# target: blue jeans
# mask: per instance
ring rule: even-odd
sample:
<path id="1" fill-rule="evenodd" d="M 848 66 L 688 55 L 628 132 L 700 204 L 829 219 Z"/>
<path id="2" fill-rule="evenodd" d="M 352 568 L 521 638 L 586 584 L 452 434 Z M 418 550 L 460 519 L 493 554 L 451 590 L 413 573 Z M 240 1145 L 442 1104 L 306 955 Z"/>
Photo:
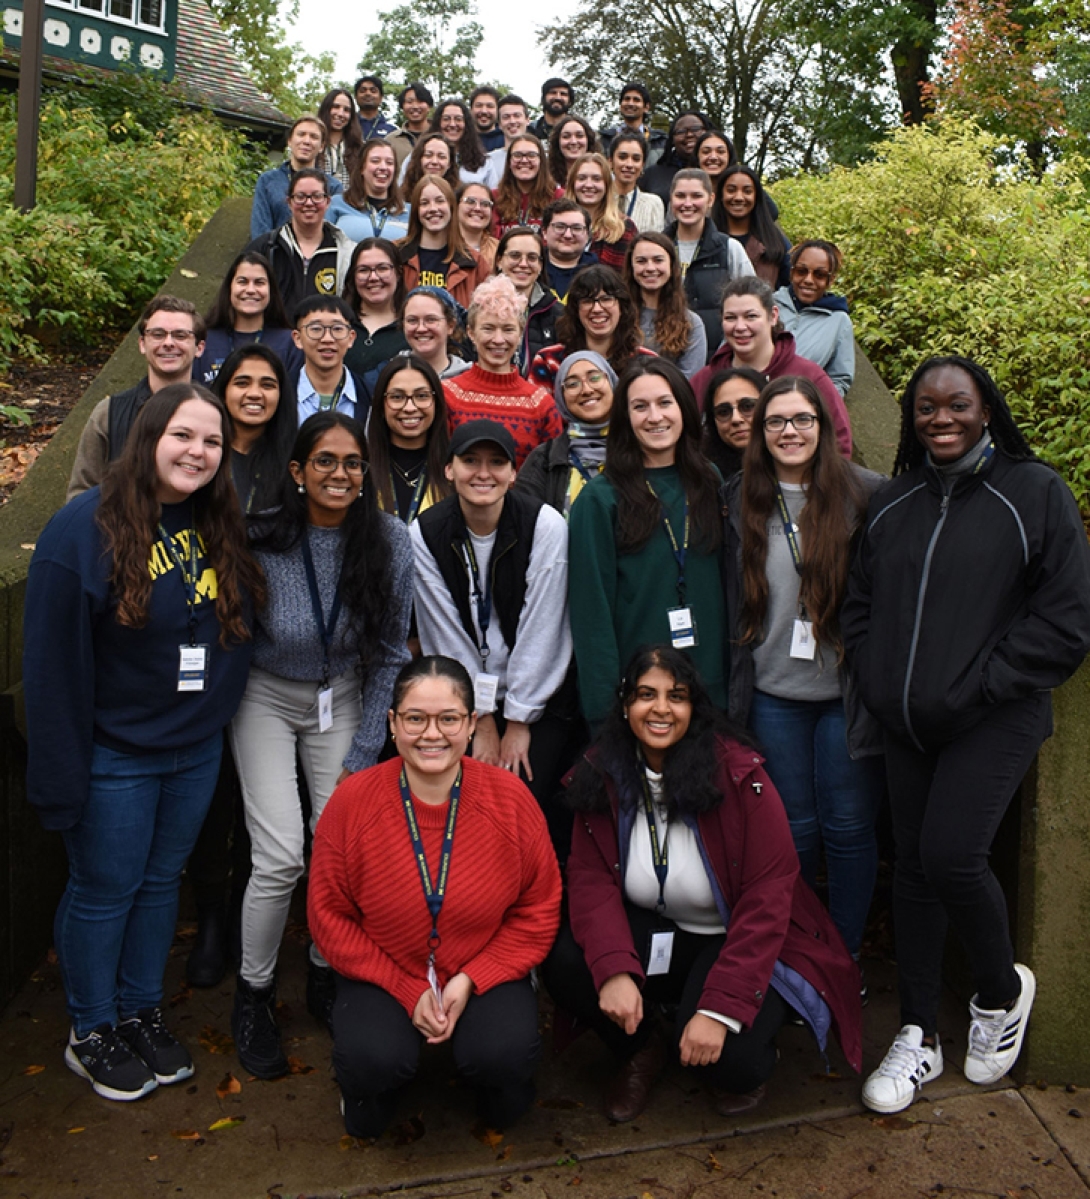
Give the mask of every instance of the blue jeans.
<path id="1" fill-rule="evenodd" d="M 223 737 L 220 733 L 184 750 L 142 755 L 128 755 L 96 744 L 93 749 L 89 794 L 78 824 L 64 833 L 70 877 L 55 918 L 55 940 L 70 1014 L 78 1037 L 103 1024 L 113 1025 L 143 1008 L 160 1005 L 165 967 L 175 928 L 181 873 L 198 835 L 212 797 L 218 773 Z"/>
<path id="2" fill-rule="evenodd" d="M 782 798 L 805 880 L 814 888 L 824 843 L 830 913 L 850 953 L 859 954 L 877 872 L 876 816 L 882 793 L 882 758 L 872 757 L 852 760 L 848 753 L 843 699 L 812 702 L 787 700 L 754 691 L 749 725 L 767 756 L 766 769 Z"/>

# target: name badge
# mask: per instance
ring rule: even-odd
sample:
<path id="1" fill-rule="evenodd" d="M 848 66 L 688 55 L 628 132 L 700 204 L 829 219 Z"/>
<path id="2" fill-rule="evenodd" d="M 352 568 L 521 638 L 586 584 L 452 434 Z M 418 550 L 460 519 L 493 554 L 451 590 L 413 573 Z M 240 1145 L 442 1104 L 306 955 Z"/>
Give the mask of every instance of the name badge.
<path id="1" fill-rule="evenodd" d="M 813 660 L 816 652 L 816 642 L 813 635 L 812 622 L 796 618 L 793 623 L 793 628 L 789 656 L 794 659 Z"/>
<path id="2" fill-rule="evenodd" d="M 646 972 L 648 976 L 669 974 L 674 938 L 674 930 L 653 932 L 651 935 L 650 952 L 649 960 Z"/>
<path id="3" fill-rule="evenodd" d="M 671 637 L 671 643 L 674 648 L 682 649 L 694 647 L 698 644 L 697 632 L 694 618 L 690 608 L 686 606 L 669 609 L 667 613 Z"/>
<path id="4" fill-rule="evenodd" d="M 474 687 L 474 695 L 475 707 L 478 712 L 484 714 L 492 713 L 496 706 L 499 676 L 487 673 L 478 673 L 475 678 Z"/>
<path id="5" fill-rule="evenodd" d="M 332 700 L 333 694 L 331 686 L 319 689 L 317 696 L 318 706 L 318 717 L 319 731 L 323 733 L 329 731 L 333 725 L 333 719 Z"/>
<path id="6" fill-rule="evenodd" d="M 202 692 L 206 689 L 209 647 L 205 645 L 181 645 L 179 649 L 179 671 L 177 688 L 178 692 Z"/>

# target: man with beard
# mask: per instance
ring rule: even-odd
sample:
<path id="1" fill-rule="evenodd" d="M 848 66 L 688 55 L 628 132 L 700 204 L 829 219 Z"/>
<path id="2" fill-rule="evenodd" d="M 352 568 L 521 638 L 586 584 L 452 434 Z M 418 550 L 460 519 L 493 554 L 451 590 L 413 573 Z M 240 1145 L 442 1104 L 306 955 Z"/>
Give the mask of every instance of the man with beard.
<path id="1" fill-rule="evenodd" d="M 546 145 L 553 128 L 556 124 L 574 105 L 574 90 L 566 80 L 558 77 L 547 79 L 542 87 L 541 100 L 542 116 L 530 126 L 530 130 Z"/>
<path id="2" fill-rule="evenodd" d="M 505 146 L 504 132 L 498 124 L 498 108 L 500 96 L 496 89 L 486 84 L 475 88 L 471 93 L 469 99 L 469 107 L 475 123 L 478 135 L 487 153 Z"/>

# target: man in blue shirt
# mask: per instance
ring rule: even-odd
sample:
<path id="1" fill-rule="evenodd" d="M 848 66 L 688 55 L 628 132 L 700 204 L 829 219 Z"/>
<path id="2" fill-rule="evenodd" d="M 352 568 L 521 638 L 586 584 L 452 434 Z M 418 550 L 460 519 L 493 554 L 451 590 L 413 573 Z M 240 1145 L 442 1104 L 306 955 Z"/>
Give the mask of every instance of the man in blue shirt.
<path id="1" fill-rule="evenodd" d="M 355 340 L 352 312 L 346 303 L 336 296 L 312 296 L 303 300 L 296 309 L 293 340 L 305 357 L 297 382 L 298 424 L 320 410 L 335 409 L 366 423 L 370 405 L 370 397 L 361 379 L 343 365 L 345 356 Z"/>
<path id="2" fill-rule="evenodd" d="M 358 117 L 364 141 L 381 139 L 396 131 L 396 126 L 386 119 L 381 112 L 381 106 L 384 96 L 384 89 L 381 79 L 374 75 L 364 75 L 356 82 L 354 92 L 359 113 Z"/>

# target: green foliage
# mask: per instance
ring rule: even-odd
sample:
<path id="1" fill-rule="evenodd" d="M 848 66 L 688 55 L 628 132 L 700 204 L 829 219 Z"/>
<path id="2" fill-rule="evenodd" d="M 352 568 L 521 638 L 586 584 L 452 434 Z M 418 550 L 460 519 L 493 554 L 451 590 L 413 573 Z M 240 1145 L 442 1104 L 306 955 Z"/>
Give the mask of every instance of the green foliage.
<path id="1" fill-rule="evenodd" d="M 1082 176 L 1089 164 L 1072 155 L 1038 181 L 1027 163 L 998 167 L 999 140 L 966 122 L 947 121 L 895 131 L 872 161 L 856 168 L 782 181 L 773 188 L 783 226 L 791 238 L 820 237 L 834 241 L 844 253 L 844 270 L 837 286 L 849 296 L 857 338 L 887 384 L 898 395 L 923 357 L 957 352 L 977 360 L 992 373 L 1037 452 L 1064 473 L 1084 512 L 1090 514 L 1090 365 L 1085 349 L 1090 307 L 1090 213 Z"/>
<path id="2" fill-rule="evenodd" d="M 13 96 L 0 98 L 0 366 L 17 353 L 34 357 L 41 349 L 34 334 L 44 329 L 62 329 L 68 341 L 87 342 L 106 329 L 127 323 L 159 287 L 179 257 L 226 197 L 250 190 L 254 178 L 237 136 L 228 132 L 210 115 L 173 109 L 170 120 L 151 133 L 146 109 L 124 108 L 112 124 L 92 107 L 72 107 L 82 97 L 74 91 L 61 100 L 48 98 L 42 108 L 37 207 L 26 215 L 12 208 L 16 108 Z"/>
<path id="3" fill-rule="evenodd" d="M 359 64 L 360 73 L 372 73 L 382 78 L 388 94 L 415 80 L 427 84 L 437 99 L 459 96 L 467 97 L 477 83 L 476 52 L 485 31 L 475 19 L 475 8 L 471 0 L 416 0 L 410 5 L 402 5 L 380 14 L 380 29 L 368 41 Z"/>

